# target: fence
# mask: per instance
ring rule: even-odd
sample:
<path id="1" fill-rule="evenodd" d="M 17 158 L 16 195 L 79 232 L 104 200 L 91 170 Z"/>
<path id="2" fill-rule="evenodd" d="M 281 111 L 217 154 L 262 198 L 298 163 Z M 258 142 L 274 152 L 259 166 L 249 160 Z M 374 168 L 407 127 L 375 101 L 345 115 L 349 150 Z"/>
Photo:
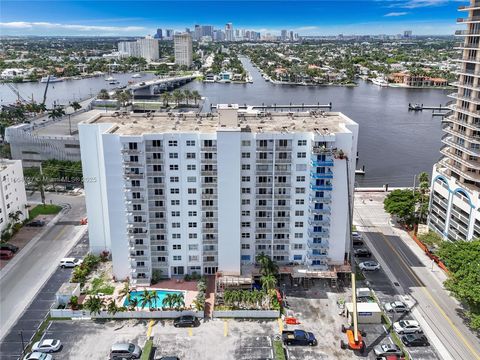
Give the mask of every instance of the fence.
<path id="1" fill-rule="evenodd" d="M 183 311 L 140 311 L 142 310 L 132 311 L 118 312 L 114 314 L 109 313 L 105 311 L 101 311 L 100 314 L 93 314 L 88 311 L 84 310 L 58 309 L 50 309 L 50 316 L 56 318 L 68 318 L 75 319 L 84 318 L 107 319 L 171 319 L 186 315 L 192 315 L 198 318 L 204 318 L 204 311 L 191 311 L 187 310 Z"/>
<path id="2" fill-rule="evenodd" d="M 274 310 L 233 310 L 217 311 L 213 310 L 213 318 L 280 318 L 280 311 Z"/>

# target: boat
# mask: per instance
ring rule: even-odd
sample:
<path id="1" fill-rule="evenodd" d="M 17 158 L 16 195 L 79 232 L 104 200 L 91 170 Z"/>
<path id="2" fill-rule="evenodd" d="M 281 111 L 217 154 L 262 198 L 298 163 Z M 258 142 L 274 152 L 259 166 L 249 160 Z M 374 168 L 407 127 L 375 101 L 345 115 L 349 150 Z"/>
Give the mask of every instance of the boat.
<path id="1" fill-rule="evenodd" d="M 116 81 L 116 79 L 114 77 L 110 76 L 111 77 L 105 78 L 105 81 Z"/>
<path id="2" fill-rule="evenodd" d="M 113 81 L 109 81 L 110 86 L 111 85 L 114 85 L 119 84 L 119 81 L 115 80 L 111 80 Z"/>
<path id="3" fill-rule="evenodd" d="M 374 84 L 381 87 L 386 87 L 388 86 L 388 82 L 383 78 L 376 78 L 371 80 L 373 84 Z"/>
<path id="4" fill-rule="evenodd" d="M 132 74 L 132 78 L 141 78 L 142 76 L 142 74 L 137 73 L 133 75 Z"/>
<path id="5" fill-rule="evenodd" d="M 408 110 L 411 111 L 422 111 L 423 109 L 423 103 L 422 105 L 418 104 L 415 104 L 413 105 L 409 103 L 408 106 Z"/>
<path id="6" fill-rule="evenodd" d="M 45 83 L 49 82 L 50 83 L 59 82 L 63 81 L 63 78 L 56 78 L 58 77 L 51 75 L 47 75 L 49 76 L 42 77 L 40 81 L 41 83 Z"/>

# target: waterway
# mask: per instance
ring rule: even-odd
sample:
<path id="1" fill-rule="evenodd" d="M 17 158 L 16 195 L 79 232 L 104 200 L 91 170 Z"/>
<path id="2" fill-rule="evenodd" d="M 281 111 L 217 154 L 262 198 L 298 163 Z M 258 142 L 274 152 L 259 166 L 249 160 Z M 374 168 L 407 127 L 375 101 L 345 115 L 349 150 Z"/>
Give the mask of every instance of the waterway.
<path id="1" fill-rule="evenodd" d="M 439 150 L 441 145 L 441 117 L 431 117 L 431 111 L 417 112 L 408 112 L 408 103 L 421 103 L 425 105 L 437 105 L 444 104 L 449 100 L 446 95 L 453 90 L 384 88 L 362 81 L 355 88 L 330 86 L 320 87 L 275 85 L 264 80 L 257 69 L 246 59 L 241 59 L 245 67 L 253 77 L 253 84 L 228 84 L 193 82 L 183 86 L 192 90 L 198 90 L 206 99 L 203 111 L 209 110 L 210 104 L 233 103 L 254 105 L 269 104 L 311 104 L 332 102 L 334 111 L 341 111 L 360 125 L 359 141 L 358 145 L 359 157 L 357 168 L 365 166 L 366 176 L 356 176 L 357 185 L 365 187 L 389 185 L 394 186 L 412 186 L 414 175 L 424 171 L 431 173 L 432 167 L 440 156 Z M 49 106 L 54 102 L 62 104 L 72 101 L 86 98 L 104 88 L 114 88 L 101 77 L 78 80 L 72 80 L 51 84 L 48 90 L 47 102 Z M 38 101 L 42 98 L 45 84 L 35 83 L 14 84 L 24 98 L 33 96 Z M 15 101 L 16 95 L 3 83 L 0 87 L 0 104 L 4 105 Z M 129 80 L 143 81 L 153 78 L 153 74 L 145 74 L 141 79 L 132 79 L 130 74 L 113 74 L 121 85 L 126 85 Z"/>

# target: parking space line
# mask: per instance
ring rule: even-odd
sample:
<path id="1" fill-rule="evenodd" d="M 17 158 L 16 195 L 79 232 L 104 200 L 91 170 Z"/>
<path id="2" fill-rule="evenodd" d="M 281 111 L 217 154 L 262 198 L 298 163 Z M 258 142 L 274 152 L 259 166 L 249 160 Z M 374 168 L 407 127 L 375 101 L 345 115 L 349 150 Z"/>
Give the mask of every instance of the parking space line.
<path id="1" fill-rule="evenodd" d="M 276 319 L 278 320 L 279 329 L 279 333 L 282 334 L 283 330 L 283 322 L 281 318 Z"/>
<path id="2" fill-rule="evenodd" d="M 188 335 L 191 337 L 193 334 L 192 328 L 188 328 Z"/>
<path id="3" fill-rule="evenodd" d="M 154 323 L 153 319 L 151 319 L 148 326 L 147 334 L 147 338 L 150 338 L 152 330 L 153 325 Z"/>
<path id="4" fill-rule="evenodd" d="M 228 336 L 228 321 L 226 320 L 224 320 L 224 337 Z"/>

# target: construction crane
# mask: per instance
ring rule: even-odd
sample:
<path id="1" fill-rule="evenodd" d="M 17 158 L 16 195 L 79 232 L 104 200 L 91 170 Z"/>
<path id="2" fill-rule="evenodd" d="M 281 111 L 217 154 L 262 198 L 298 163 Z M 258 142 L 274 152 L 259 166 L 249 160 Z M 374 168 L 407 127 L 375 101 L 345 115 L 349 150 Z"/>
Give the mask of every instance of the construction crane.
<path id="1" fill-rule="evenodd" d="M 27 102 L 20 94 L 18 89 L 10 83 L 6 82 L 5 84 L 14 92 L 17 97 L 17 101 L 22 102 Z"/>
<path id="2" fill-rule="evenodd" d="M 44 105 L 46 101 L 46 98 L 49 85 L 50 79 L 50 75 L 48 75 L 46 84 L 43 97 L 42 105 Z"/>
<path id="3" fill-rule="evenodd" d="M 352 350 L 363 352 L 366 346 L 358 327 L 357 295 L 356 290 L 356 282 L 355 265 L 353 247 L 353 237 L 352 233 L 353 219 L 353 194 L 351 194 L 350 179 L 350 173 L 349 160 L 347 156 L 343 156 L 346 162 L 346 173 L 348 201 L 348 208 L 349 212 L 348 219 L 348 229 L 350 241 L 349 242 L 351 272 L 352 294 L 352 316 L 353 328 L 341 328 L 346 332 L 348 343 L 344 345 L 342 340 L 342 348 L 347 347 Z"/>

